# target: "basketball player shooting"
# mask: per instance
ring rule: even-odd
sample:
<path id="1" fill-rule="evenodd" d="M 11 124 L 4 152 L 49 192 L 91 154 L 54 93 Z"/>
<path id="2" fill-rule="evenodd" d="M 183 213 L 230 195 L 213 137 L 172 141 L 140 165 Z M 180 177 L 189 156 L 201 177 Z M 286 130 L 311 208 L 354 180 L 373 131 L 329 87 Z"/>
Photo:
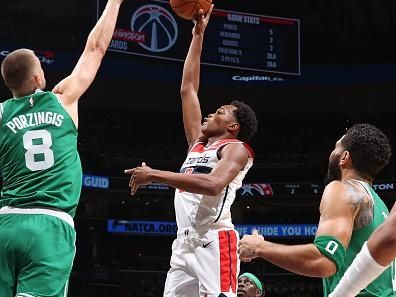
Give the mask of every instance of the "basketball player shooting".
<path id="1" fill-rule="evenodd" d="M 205 17 L 201 9 L 194 22 L 191 45 L 184 66 L 181 93 L 184 128 L 189 148 L 187 157 L 179 173 L 156 170 L 145 165 L 124 171 L 132 175 L 130 181 L 131 192 L 133 195 L 139 186 L 155 182 L 164 183 L 176 188 L 174 201 L 178 230 L 177 237 L 172 246 L 171 267 L 167 275 L 164 296 L 205 296 L 209 297 L 228 296 L 236 296 L 237 278 L 239 271 L 239 262 L 237 254 L 238 234 L 232 223 L 230 209 L 235 198 L 236 190 L 241 187 L 243 178 L 253 163 L 252 151 L 245 142 L 250 140 L 257 129 L 257 120 L 252 108 L 245 104 L 237 101 L 222 106 L 202 121 L 201 111 L 198 96 L 200 69 L 200 59 L 204 35 L 213 7 L 213 5 Z"/>
<path id="2" fill-rule="evenodd" d="M 0 297 L 41 297 L 45 296 L 60 297 L 67 296 L 68 281 L 75 253 L 75 244 L 76 236 L 73 220 L 80 196 L 82 179 L 82 170 L 77 148 L 78 104 L 79 99 L 91 84 L 95 77 L 113 34 L 120 6 L 123 0 L 108 0 L 102 15 L 89 35 L 85 48 L 72 73 L 58 84 L 50 93 L 42 91 L 45 87 L 45 77 L 39 61 L 32 50 L 20 49 L 12 52 L 2 61 L 1 72 L 5 82 L 14 97 L 0 104 L 0 167 L 3 180 L 0 203 Z"/>

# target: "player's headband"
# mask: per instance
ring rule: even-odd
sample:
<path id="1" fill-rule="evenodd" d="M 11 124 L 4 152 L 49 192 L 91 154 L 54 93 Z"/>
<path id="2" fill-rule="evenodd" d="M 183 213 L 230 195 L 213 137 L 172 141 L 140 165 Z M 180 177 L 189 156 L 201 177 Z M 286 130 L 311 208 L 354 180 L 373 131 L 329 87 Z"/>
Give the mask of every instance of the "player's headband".
<path id="1" fill-rule="evenodd" d="M 263 288 L 262 284 L 258 278 L 254 275 L 251 273 L 245 272 L 247 273 L 244 273 L 237 278 L 245 277 L 249 278 L 257 287 L 259 290 L 263 292 Z"/>

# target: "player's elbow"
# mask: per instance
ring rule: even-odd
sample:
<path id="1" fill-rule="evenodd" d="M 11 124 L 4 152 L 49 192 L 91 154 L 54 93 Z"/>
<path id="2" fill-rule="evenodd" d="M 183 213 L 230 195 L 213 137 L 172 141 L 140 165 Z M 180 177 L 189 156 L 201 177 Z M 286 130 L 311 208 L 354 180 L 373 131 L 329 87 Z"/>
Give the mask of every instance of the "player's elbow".
<path id="1" fill-rule="evenodd" d="M 388 261 L 392 259 L 395 253 L 396 245 L 396 232 L 394 232 L 394 223 L 396 223 L 395 216 L 390 216 L 385 223 L 381 225 L 371 237 L 368 242 L 370 252 L 375 259 L 382 265 L 388 264 Z M 391 255 L 390 257 L 386 255 Z"/>
<path id="2" fill-rule="evenodd" d="M 336 268 L 335 267 L 333 268 L 322 268 L 318 276 L 321 278 L 325 278 L 333 276 L 336 272 Z"/>
<path id="3" fill-rule="evenodd" d="M 183 98 L 187 95 L 188 91 L 188 90 L 185 85 L 182 84 L 181 88 L 180 89 L 180 94 L 181 98 Z"/>
<path id="4" fill-rule="evenodd" d="M 107 50 L 108 46 L 108 44 L 104 42 L 98 41 L 96 44 L 95 48 L 94 49 L 95 53 L 99 56 L 102 57 L 104 56 Z"/>
<path id="5" fill-rule="evenodd" d="M 90 36 L 88 38 L 86 49 L 89 52 L 94 53 L 102 57 L 104 56 L 107 50 L 108 46 L 108 44 L 102 40 L 98 38 L 97 37 L 95 33 L 96 32 L 91 32 Z"/>
<path id="6" fill-rule="evenodd" d="M 183 83 L 180 90 L 180 95 L 182 99 L 190 96 L 194 93 L 194 89 L 192 85 L 192 84 L 187 83 Z"/>
<path id="7" fill-rule="evenodd" d="M 387 243 L 385 243 L 389 246 L 393 246 L 391 247 L 396 248 L 396 234 L 393 234 L 396 232 L 392 232 L 391 234 L 390 232 L 391 236 L 389 238 Z"/>
<path id="8" fill-rule="evenodd" d="M 376 237 L 377 241 L 374 245 L 377 249 L 377 250 L 384 249 L 394 250 L 396 247 L 396 235 L 394 231 L 389 228 L 389 232 L 384 232 L 381 234 L 386 234 L 385 236 L 377 237 L 379 236 Z M 386 231 L 388 230 L 383 230 Z"/>
<path id="9" fill-rule="evenodd" d="M 315 264 L 316 277 L 325 278 L 329 277 L 335 274 L 337 271 L 336 265 L 330 260 L 326 258 L 320 261 L 321 262 Z"/>
<path id="10" fill-rule="evenodd" d="M 390 246 L 395 247 L 396 245 L 396 232 L 394 232 L 394 227 L 396 224 L 396 215 L 392 214 L 391 215 L 388 219 L 388 221 L 380 226 L 378 231 L 381 230 L 380 233 L 382 239 L 378 240 L 381 242 L 382 240 L 386 246 Z"/>
<path id="11" fill-rule="evenodd" d="M 216 180 L 212 180 L 206 184 L 207 195 L 212 196 L 216 196 L 220 195 L 224 187 L 220 182 Z"/>
<path id="12" fill-rule="evenodd" d="M 204 186 L 203 194 L 209 196 L 216 196 L 220 194 L 219 190 L 216 187 L 209 184 L 208 184 Z"/>
<path id="13" fill-rule="evenodd" d="M 222 190 L 218 187 L 214 187 L 213 189 L 212 187 L 209 191 L 209 195 L 212 196 L 216 196 L 220 195 L 221 191 Z"/>

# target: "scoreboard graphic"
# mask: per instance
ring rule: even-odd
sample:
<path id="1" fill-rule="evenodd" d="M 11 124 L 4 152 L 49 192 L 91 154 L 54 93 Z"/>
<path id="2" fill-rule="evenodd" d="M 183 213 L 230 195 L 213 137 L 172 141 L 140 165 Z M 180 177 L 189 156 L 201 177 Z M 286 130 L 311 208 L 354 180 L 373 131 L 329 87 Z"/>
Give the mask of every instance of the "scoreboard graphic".
<path id="1" fill-rule="evenodd" d="M 227 68 L 294 75 L 301 75 L 300 54 L 300 21 L 296 19 L 251 14 L 242 12 L 221 10 L 215 9 L 205 33 L 204 47 L 201 60 L 203 64 Z M 128 54 L 184 62 L 191 39 L 192 22 L 181 19 L 174 14 L 168 1 L 156 0 L 133 0 L 126 1 L 123 5 L 109 49 L 111 51 Z M 97 0 L 97 17 L 101 14 L 106 2 L 105 0 Z"/>

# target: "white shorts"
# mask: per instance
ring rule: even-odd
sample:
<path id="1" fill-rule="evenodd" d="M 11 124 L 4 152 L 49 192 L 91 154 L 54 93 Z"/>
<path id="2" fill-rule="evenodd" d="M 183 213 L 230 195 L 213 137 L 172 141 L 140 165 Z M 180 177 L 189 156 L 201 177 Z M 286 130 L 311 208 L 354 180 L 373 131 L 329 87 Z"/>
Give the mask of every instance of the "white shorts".
<path id="1" fill-rule="evenodd" d="M 200 297 L 236 296 L 237 282 L 237 278 L 239 273 L 240 263 L 237 251 L 237 246 L 239 239 L 239 233 L 235 230 L 213 230 L 204 234 L 200 234 L 188 232 L 184 235 L 178 235 L 178 238 L 174 240 L 172 247 L 172 254 L 170 262 L 171 267 L 167 275 L 164 293 L 164 297 Z"/>

